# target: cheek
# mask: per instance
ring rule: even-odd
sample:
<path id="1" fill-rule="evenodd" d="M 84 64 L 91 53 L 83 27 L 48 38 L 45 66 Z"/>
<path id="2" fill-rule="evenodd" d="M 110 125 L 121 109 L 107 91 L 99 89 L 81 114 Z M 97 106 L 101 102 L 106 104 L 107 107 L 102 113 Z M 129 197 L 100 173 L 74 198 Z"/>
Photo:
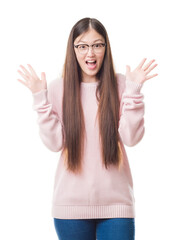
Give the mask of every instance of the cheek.
<path id="1" fill-rule="evenodd" d="M 83 59 L 85 58 L 79 56 L 78 55 L 77 60 L 80 66 L 82 66 L 83 65 L 85 60 Z"/>
<path id="2" fill-rule="evenodd" d="M 76 57 L 79 64 L 81 66 L 84 60 L 83 56 L 80 55 L 76 53 Z"/>
<path id="3" fill-rule="evenodd" d="M 104 54 L 100 56 L 99 55 L 99 60 L 100 66 L 103 62 L 104 58 Z"/>

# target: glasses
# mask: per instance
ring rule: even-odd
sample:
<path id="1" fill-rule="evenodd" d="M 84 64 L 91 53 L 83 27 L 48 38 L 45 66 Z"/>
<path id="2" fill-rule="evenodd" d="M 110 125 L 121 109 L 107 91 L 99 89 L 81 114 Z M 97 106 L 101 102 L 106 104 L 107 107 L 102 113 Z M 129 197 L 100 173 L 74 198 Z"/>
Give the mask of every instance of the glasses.
<path id="1" fill-rule="evenodd" d="M 106 43 L 96 43 L 91 45 L 85 44 L 74 45 L 75 48 L 77 48 L 80 54 L 87 54 L 89 50 L 89 47 L 93 47 L 92 48 L 95 54 L 96 53 L 102 53 L 104 48 L 106 45 Z"/>

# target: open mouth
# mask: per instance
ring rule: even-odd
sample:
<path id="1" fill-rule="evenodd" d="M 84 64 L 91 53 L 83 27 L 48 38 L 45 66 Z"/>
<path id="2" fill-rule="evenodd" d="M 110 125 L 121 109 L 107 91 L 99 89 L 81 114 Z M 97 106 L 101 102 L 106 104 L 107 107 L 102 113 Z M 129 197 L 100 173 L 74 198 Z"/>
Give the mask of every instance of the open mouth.
<path id="1" fill-rule="evenodd" d="M 92 61 L 86 61 L 86 64 L 89 65 L 95 65 L 96 64 L 96 60 Z"/>
<path id="2" fill-rule="evenodd" d="M 88 61 L 86 61 L 86 63 L 90 69 L 94 69 L 96 66 L 96 60 L 91 60 L 93 61 L 90 60 Z"/>

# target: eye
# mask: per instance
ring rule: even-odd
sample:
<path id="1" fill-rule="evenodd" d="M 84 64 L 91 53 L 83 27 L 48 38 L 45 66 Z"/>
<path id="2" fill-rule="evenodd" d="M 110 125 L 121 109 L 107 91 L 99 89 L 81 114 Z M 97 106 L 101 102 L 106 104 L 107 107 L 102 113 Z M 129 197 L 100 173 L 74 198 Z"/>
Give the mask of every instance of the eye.
<path id="1" fill-rule="evenodd" d="M 103 46 L 103 44 L 102 43 L 98 43 L 93 46 L 96 48 L 102 48 Z"/>
<path id="2" fill-rule="evenodd" d="M 86 50 L 87 49 L 87 45 L 80 45 L 77 47 L 81 50 Z"/>

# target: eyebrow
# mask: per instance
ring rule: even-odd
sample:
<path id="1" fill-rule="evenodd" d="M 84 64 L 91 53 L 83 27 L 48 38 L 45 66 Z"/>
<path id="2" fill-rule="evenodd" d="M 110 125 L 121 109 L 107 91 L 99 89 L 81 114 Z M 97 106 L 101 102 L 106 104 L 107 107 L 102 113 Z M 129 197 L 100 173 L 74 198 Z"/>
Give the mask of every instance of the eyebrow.
<path id="1" fill-rule="evenodd" d="M 102 41 L 103 43 L 103 40 L 101 39 L 97 39 L 92 42 L 94 43 L 98 41 Z M 76 42 L 78 43 L 83 42 L 81 43 L 86 43 L 87 45 L 87 42 L 85 41 L 79 40 L 81 41 Z"/>

